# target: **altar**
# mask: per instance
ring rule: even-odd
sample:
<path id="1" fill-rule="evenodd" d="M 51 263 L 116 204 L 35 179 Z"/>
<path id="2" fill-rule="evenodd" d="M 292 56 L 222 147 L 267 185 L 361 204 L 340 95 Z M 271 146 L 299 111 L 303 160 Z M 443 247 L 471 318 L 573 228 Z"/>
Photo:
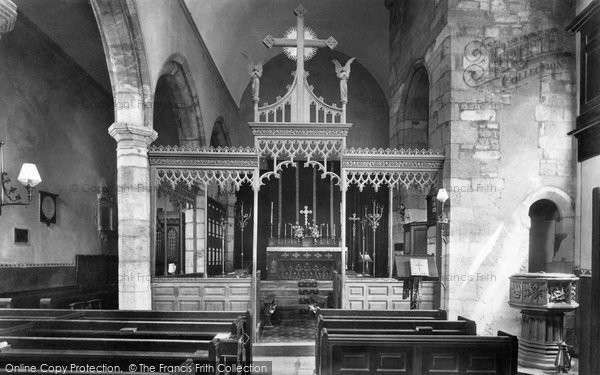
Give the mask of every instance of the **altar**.
<path id="1" fill-rule="evenodd" d="M 322 246 L 306 247 L 267 247 L 267 256 L 268 280 L 297 279 L 333 280 L 334 271 L 340 269 L 341 265 L 341 261 L 342 247 L 326 247 Z"/>

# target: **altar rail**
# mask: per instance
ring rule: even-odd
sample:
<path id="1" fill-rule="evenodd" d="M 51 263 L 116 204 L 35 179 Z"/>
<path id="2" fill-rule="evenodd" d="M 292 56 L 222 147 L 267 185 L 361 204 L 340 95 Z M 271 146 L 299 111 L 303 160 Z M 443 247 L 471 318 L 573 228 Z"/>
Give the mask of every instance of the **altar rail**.
<path id="1" fill-rule="evenodd" d="M 238 278 L 167 277 L 163 278 L 155 278 L 152 283 L 152 310 L 167 311 L 236 311 L 254 309 L 250 304 L 252 277 Z"/>

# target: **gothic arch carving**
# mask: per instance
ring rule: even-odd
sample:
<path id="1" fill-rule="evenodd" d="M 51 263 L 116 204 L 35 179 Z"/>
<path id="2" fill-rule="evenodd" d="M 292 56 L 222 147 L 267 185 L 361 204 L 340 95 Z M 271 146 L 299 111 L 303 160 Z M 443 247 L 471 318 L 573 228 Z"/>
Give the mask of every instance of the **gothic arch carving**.
<path id="1" fill-rule="evenodd" d="M 206 146 L 206 140 L 203 121 L 199 102 L 196 89 L 193 81 L 191 71 L 185 57 L 180 54 L 174 54 L 169 57 L 158 75 L 158 79 L 165 79 L 171 91 L 174 105 L 173 110 L 177 117 L 180 127 L 180 144 L 190 146 Z"/>
<path id="2" fill-rule="evenodd" d="M 141 29 L 134 0 L 90 0 L 91 5 L 96 18 L 104 48 L 115 105 L 115 121 L 140 126 L 152 127 L 152 114 L 151 101 L 152 95 L 146 56 Z"/>

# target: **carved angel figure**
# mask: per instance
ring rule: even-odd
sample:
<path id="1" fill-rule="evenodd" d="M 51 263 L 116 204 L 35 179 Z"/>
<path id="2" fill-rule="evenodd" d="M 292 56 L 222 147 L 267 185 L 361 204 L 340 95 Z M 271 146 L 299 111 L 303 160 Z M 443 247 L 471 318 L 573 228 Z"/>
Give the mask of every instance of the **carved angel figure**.
<path id="1" fill-rule="evenodd" d="M 349 78 L 351 69 L 350 68 L 351 63 L 356 59 L 353 57 L 348 60 L 343 67 L 340 62 L 332 58 L 332 62 L 335 66 L 336 74 L 340 81 L 340 97 L 342 103 L 347 103 L 348 101 L 347 81 Z"/>
<path id="2" fill-rule="evenodd" d="M 252 95 L 254 103 L 259 101 L 260 81 L 263 72 L 262 61 L 259 61 L 255 64 L 246 54 L 242 53 L 243 56 L 247 59 L 249 63 L 248 68 L 249 73 L 252 80 Z"/>

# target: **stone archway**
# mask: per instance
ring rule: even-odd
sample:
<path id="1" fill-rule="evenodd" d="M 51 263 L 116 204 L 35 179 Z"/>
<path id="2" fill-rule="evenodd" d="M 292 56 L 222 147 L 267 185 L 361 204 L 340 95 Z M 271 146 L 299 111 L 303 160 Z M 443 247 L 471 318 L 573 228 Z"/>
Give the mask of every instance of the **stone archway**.
<path id="1" fill-rule="evenodd" d="M 149 144 L 156 139 L 157 134 L 152 128 L 151 88 L 141 29 L 134 0 L 90 0 L 96 18 L 105 52 L 115 106 L 115 123 L 110 126 L 109 133 L 117 142 L 117 168 L 118 236 L 118 289 L 120 309 L 130 309 L 149 310 L 152 306 L 151 281 L 151 246 L 150 173 L 147 152 Z"/>
<path id="2" fill-rule="evenodd" d="M 96 18 L 105 52 L 108 70 L 112 88 L 115 105 L 115 122 L 127 123 L 150 128 L 152 119 L 151 102 L 152 95 L 147 62 L 143 41 L 141 28 L 138 18 L 136 6 L 134 0 L 91 0 L 90 2 Z"/>
<path id="3" fill-rule="evenodd" d="M 572 262 L 574 257 L 574 241 L 575 215 L 573 202 L 570 196 L 563 190 L 553 187 L 543 187 L 529 194 L 519 207 L 517 214 L 518 220 L 523 232 L 530 232 L 534 221 L 530 215 L 532 211 L 538 211 L 540 203 L 546 201 L 550 204 L 554 205 L 557 211 L 554 215 L 557 219 L 553 230 L 557 236 L 558 242 L 554 242 L 556 247 L 553 251 L 552 257 L 548 253 L 547 263 L 559 263 L 563 261 Z M 560 271 L 566 271 L 559 268 L 551 268 L 559 265 L 555 264 L 554 266 L 550 265 L 550 270 L 546 267 L 545 272 Z M 529 256 L 526 264 L 530 263 Z M 529 243 L 526 248 L 531 248 Z"/>
<path id="4" fill-rule="evenodd" d="M 402 136 L 404 147 L 420 149 L 429 149 L 429 76 L 427 70 L 421 61 L 413 65 L 409 73 L 407 81 L 407 88 L 403 103 L 402 117 L 398 126 Z"/>
<path id="5" fill-rule="evenodd" d="M 184 56 L 176 54 L 169 57 L 160 72 L 158 82 L 162 82 L 169 90 L 170 99 L 173 105 L 172 110 L 176 118 L 175 120 L 178 124 L 178 136 L 180 145 L 186 146 L 206 146 L 206 140 L 204 126 L 199 102 L 189 66 Z M 160 86 L 157 84 L 155 99 L 158 97 L 158 91 Z"/>

